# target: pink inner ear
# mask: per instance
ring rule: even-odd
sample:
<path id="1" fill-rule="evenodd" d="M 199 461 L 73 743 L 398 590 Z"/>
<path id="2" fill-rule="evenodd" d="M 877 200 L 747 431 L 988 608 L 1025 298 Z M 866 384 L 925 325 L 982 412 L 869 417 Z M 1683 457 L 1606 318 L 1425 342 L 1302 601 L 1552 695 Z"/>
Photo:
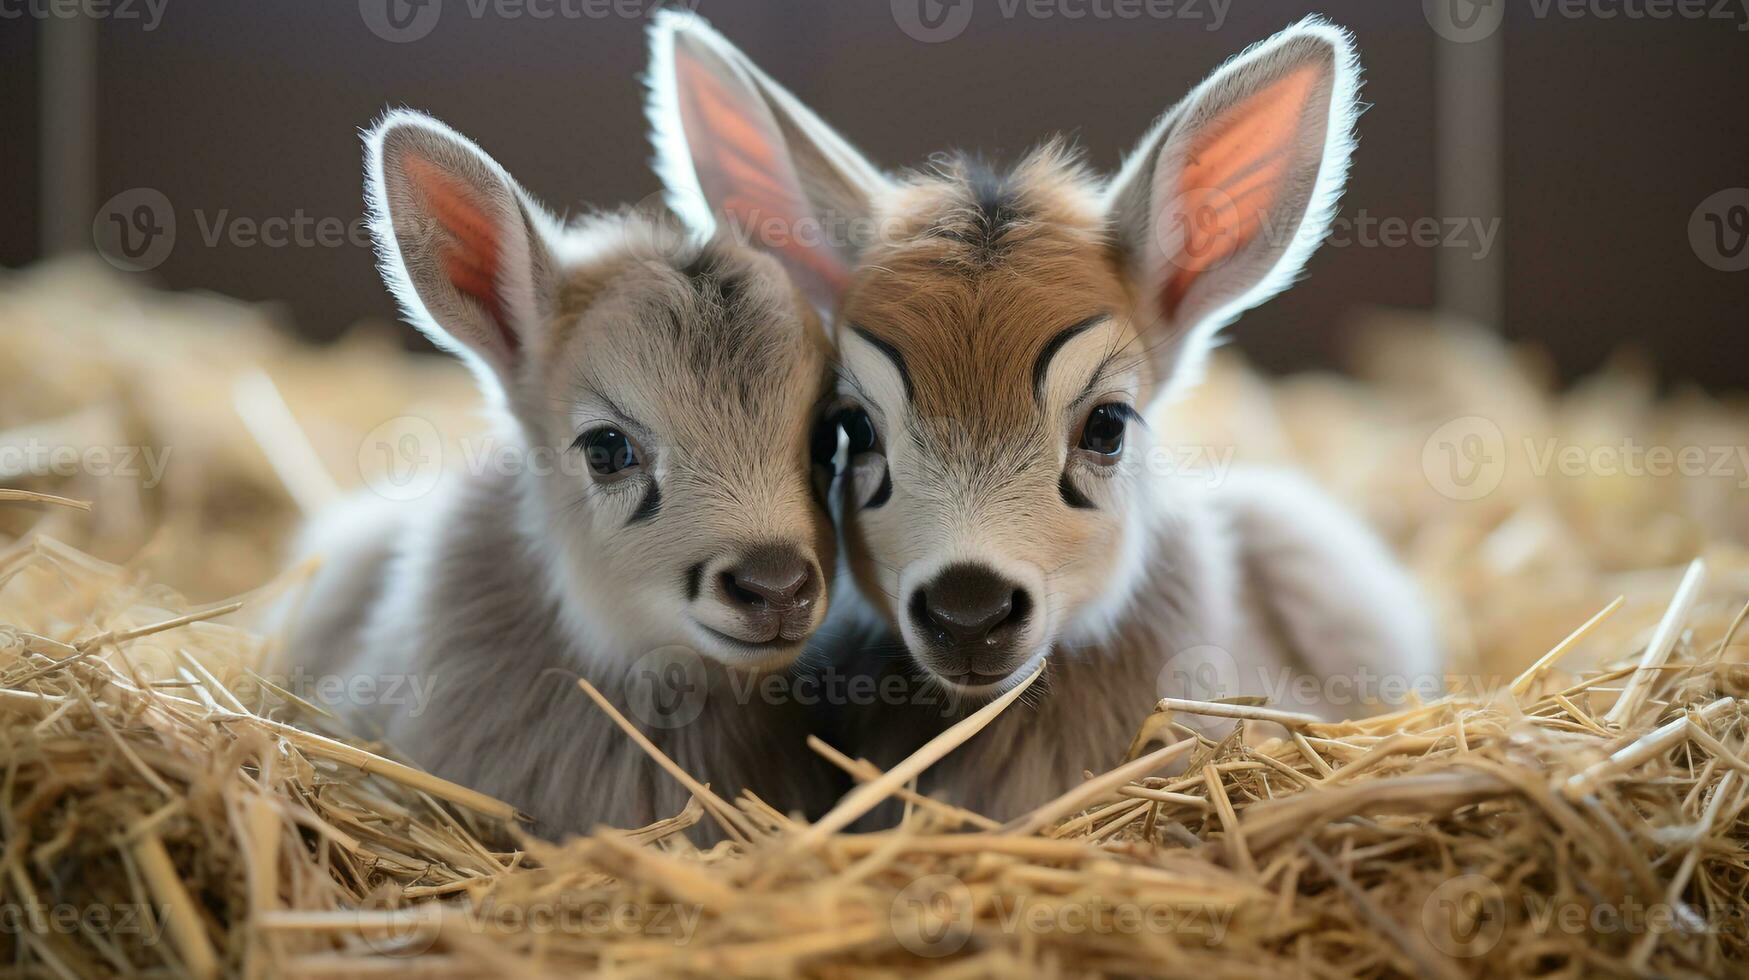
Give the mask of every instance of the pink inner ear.
<path id="1" fill-rule="evenodd" d="M 1322 75 L 1318 67 L 1307 65 L 1270 84 L 1210 121 L 1202 134 L 1188 147 L 1173 195 L 1172 212 L 1165 219 L 1182 222 L 1184 239 L 1172 261 L 1175 271 L 1162 286 L 1162 309 L 1169 318 L 1175 316 L 1190 290 L 1206 272 L 1221 265 L 1263 232 L 1292 235 L 1297 229 L 1267 228 L 1266 220 L 1290 177 L 1305 109 Z"/>
<path id="2" fill-rule="evenodd" d="M 675 53 L 682 126 L 687 131 L 695 169 L 704 195 L 738 224 L 737 231 L 825 285 L 835 293 L 848 285 L 847 271 L 823 248 L 822 229 L 800 226 L 813 213 L 802 192 L 783 139 L 768 108 L 745 86 L 725 80 L 718 69 L 700 59 L 686 44 L 677 44 Z"/>
<path id="3" fill-rule="evenodd" d="M 513 354 L 519 349 L 519 340 L 510 326 L 498 285 L 501 229 L 467 185 L 430 162 L 416 156 L 409 156 L 404 163 L 404 173 L 427 205 L 427 212 L 443 228 L 445 240 L 440 253 L 444 274 L 455 289 L 479 302 L 495 322 L 506 352 Z"/>

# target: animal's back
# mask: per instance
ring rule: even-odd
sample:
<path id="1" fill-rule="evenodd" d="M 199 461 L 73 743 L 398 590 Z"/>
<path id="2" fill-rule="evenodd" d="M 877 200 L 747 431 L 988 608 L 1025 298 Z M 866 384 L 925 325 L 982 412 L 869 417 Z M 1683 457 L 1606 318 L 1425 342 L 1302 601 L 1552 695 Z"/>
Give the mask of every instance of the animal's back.
<path id="1" fill-rule="evenodd" d="M 281 607 L 287 633 L 286 658 L 291 667 L 319 677 L 331 676 L 353 662 L 360 652 L 361 630 L 384 590 L 384 573 L 395 555 L 409 507 L 414 505 L 387 499 L 368 491 L 361 491 L 318 514 L 302 529 L 293 550 L 298 561 L 314 560 L 320 563 L 306 590 Z"/>

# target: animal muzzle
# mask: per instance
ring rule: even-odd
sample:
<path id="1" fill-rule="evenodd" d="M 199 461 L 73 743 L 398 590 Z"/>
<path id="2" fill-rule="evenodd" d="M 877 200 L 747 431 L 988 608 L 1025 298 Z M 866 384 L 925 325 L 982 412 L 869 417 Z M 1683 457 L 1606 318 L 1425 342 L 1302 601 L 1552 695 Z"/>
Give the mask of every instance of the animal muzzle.
<path id="1" fill-rule="evenodd" d="M 965 563 L 949 565 L 911 593 L 905 610 L 913 634 L 923 644 L 917 659 L 932 672 L 953 683 L 972 688 L 1002 682 L 1027 659 L 1035 602 L 1030 590 L 981 564 Z"/>
<path id="2" fill-rule="evenodd" d="M 750 646 L 790 646 L 804 641 L 817 623 L 823 606 L 823 577 L 817 562 L 799 547 L 783 544 L 764 544 L 709 564 L 700 576 L 698 601 L 702 625 L 730 640 Z"/>

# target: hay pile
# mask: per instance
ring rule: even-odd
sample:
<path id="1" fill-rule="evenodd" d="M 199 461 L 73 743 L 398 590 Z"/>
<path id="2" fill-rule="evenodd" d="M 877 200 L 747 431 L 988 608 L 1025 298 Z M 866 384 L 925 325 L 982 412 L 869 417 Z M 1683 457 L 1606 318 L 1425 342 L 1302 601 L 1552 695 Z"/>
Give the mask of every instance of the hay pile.
<path id="1" fill-rule="evenodd" d="M 412 363 L 378 342 L 315 353 L 278 338 L 260 313 L 217 301 L 152 298 L 87 269 L 63 267 L 5 283 L 0 326 L 0 468 L 32 434 L 67 444 L 174 446 L 163 484 L 145 493 L 122 475 L 5 471 L 0 538 L 0 962 L 42 975 L 75 977 L 165 969 L 197 975 L 558 974 L 596 968 L 631 974 L 1096 973 L 1218 976 L 1723 975 L 1741 972 L 1749 946 L 1749 754 L 1745 748 L 1749 509 L 1740 472 L 1682 477 L 1607 471 L 1593 451 L 1581 471 L 1536 472 L 1542 446 L 1733 445 L 1749 430 L 1749 409 L 1686 392 L 1659 399 L 1633 369 L 1620 366 L 1561 398 L 1549 397 L 1533 361 L 1477 338 L 1392 318 L 1374 324 L 1360 382 L 1311 377 L 1268 386 L 1229 360 L 1183 414 L 1184 445 L 1245 447 L 1241 461 L 1298 460 L 1388 530 L 1428 587 L 1458 658 L 1453 697 L 1390 716 L 1323 726 L 1248 705 L 1169 704 L 1150 725 L 1174 738 L 1011 826 L 917 802 L 901 831 L 856 836 L 834 832 L 906 778 L 842 760 L 865 784 L 811 828 L 751 800 L 719 801 L 700 785 L 694 806 L 655 826 L 496 852 L 481 842 L 509 810 L 366 748 L 322 736 L 326 719 L 273 682 L 273 641 L 250 627 L 286 528 L 333 490 L 319 480 L 289 489 L 263 444 L 319 458 L 341 484 L 361 478 L 360 434 L 399 414 L 441 417 L 444 433 L 469 431 L 465 380 L 445 365 Z M 1447 481 L 1433 434 L 1458 419 L 1453 446 L 1478 432 L 1508 453 L 1482 484 Z M 1198 740 L 1173 719 L 1210 711 L 1253 718 L 1219 745 Z M 716 818 L 747 839 L 699 852 L 676 831 Z M 46 493 L 95 501 L 90 512 L 41 498 Z"/>

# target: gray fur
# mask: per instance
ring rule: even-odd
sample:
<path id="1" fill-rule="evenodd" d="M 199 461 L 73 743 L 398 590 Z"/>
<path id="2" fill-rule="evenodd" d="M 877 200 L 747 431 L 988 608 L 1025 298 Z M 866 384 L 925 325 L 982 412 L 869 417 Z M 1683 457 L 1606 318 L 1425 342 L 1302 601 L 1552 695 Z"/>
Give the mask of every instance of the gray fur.
<path id="1" fill-rule="evenodd" d="M 585 832 L 598 825 L 634 828 L 681 811 L 690 793 L 657 766 L 577 687 L 580 676 L 608 695 L 664 752 L 726 799 L 750 788 L 782 812 L 817 812 L 836 798 L 840 785 L 804 745 L 810 721 L 802 704 L 764 704 L 755 692 L 762 672 L 735 676 L 727 666 L 702 657 L 703 687 L 685 696 L 698 706 L 697 718 L 672 728 L 644 724 L 627 692 L 637 660 L 589 650 L 566 628 L 555 598 L 537 584 L 546 573 L 537 544 L 524 538 L 515 525 L 516 481 L 499 478 L 458 483 L 417 511 L 389 559 L 375 569 L 382 595 L 365 594 L 368 620 L 360 635 L 341 640 L 299 634 L 292 645 L 310 663 L 323 661 L 322 642 L 359 651 L 356 659 L 337 667 L 343 676 L 430 690 L 431 698 L 413 711 L 407 703 L 340 705 L 356 731 L 383 740 L 428 770 L 511 803 L 534 819 L 533 830 L 549 836 Z M 312 605 L 306 624 L 336 613 L 352 617 L 357 607 Z M 706 822 L 698 837 L 718 840 L 718 830 Z M 334 565 L 337 577 L 357 578 L 355 570 Z"/>
<path id="2" fill-rule="evenodd" d="M 678 813 L 689 795 L 577 687 L 585 677 L 680 766 L 727 798 L 749 788 L 780 811 L 819 812 L 837 796 L 837 776 L 806 747 L 807 705 L 795 695 L 794 660 L 828 605 L 817 583 L 835 561 L 834 540 L 809 458 L 810 434 L 831 379 L 819 323 L 773 259 L 722 241 L 700 242 L 640 215 L 602 215 L 561 227 L 472 144 L 426 116 L 396 111 L 367 136 L 369 191 L 385 276 L 415 323 L 472 363 L 487 395 L 491 430 L 476 440 L 473 471 L 452 473 L 432 496 L 402 504 L 363 496 L 315 520 L 302 546 L 324 561 L 287 641 L 291 667 L 357 733 L 381 739 L 435 773 L 513 803 L 547 836 L 586 831 L 601 823 L 630 828 Z M 817 586 L 777 613 L 736 594 L 730 573 L 777 554 L 810 571 Z M 606 426 L 628 434 L 638 462 L 617 473 L 597 472 L 587 461 L 583 437 Z M 492 277 L 456 264 L 456 252 L 497 257 Z M 721 832 L 707 822 L 695 835 L 710 840 Z"/>

